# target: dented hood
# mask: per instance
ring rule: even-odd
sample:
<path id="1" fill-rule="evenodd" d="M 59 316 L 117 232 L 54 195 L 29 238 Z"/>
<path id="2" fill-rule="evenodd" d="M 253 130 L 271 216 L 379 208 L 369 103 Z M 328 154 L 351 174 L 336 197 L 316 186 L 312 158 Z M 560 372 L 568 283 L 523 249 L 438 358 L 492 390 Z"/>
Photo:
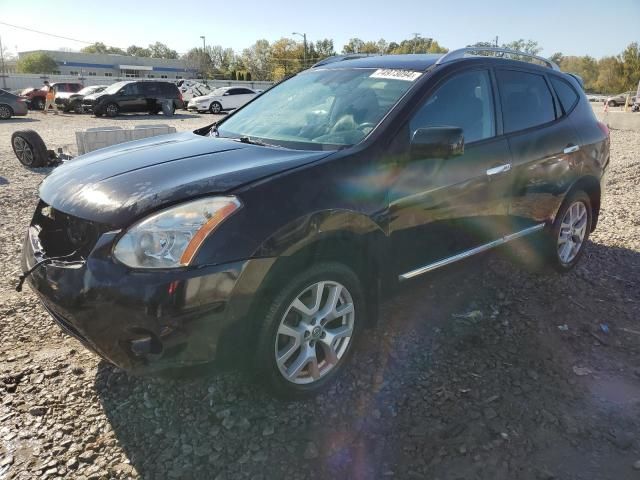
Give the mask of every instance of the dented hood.
<path id="1" fill-rule="evenodd" d="M 56 168 L 40 185 L 40 198 L 55 209 L 74 216 L 116 227 L 124 227 L 153 210 L 198 196 L 227 192 L 242 185 L 328 156 L 330 152 L 306 151 L 257 146 L 227 139 L 200 136 L 190 132 L 159 136 L 113 146 L 78 157 Z"/>

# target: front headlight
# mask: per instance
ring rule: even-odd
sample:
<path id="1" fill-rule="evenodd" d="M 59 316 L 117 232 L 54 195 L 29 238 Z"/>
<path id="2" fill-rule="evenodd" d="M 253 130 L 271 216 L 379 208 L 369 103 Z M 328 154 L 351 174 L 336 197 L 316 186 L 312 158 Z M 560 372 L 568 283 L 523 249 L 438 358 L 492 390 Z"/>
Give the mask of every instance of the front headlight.
<path id="1" fill-rule="evenodd" d="M 152 215 L 133 225 L 117 243 L 113 253 L 115 258 L 129 267 L 138 268 L 171 268 L 189 266 L 200 247 L 211 232 L 242 205 L 235 196 L 220 196 L 200 199 L 166 209 Z"/>

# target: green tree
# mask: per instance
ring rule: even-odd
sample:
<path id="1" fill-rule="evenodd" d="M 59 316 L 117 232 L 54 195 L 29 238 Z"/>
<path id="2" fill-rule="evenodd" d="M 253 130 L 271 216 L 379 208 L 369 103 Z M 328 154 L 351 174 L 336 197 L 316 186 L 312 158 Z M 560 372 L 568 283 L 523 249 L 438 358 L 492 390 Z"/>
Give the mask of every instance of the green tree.
<path id="1" fill-rule="evenodd" d="M 256 80 L 271 80 L 271 49 L 270 43 L 266 40 L 257 40 L 255 44 L 250 47 L 243 50 L 241 58 L 246 69 L 251 72 L 252 77 Z"/>
<path id="2" fill-rule="evenodd" d="M 440 46 L 436 40 L 429 38 L 418 36 L 413 38 L 402 40 L 399 44 L 395 43 L 390 43 L 386 53 L 393 54 L 427 53 L 445 53 L 449 50 Z"/>
<path id="3" fill-rule="evenodd" d="M 563 55 L 561 52 L 557 52 L 555 53 L 548 58 L 559 66 L 562 63 L 563 59 Z"/>
<path id="4" fill-rule="evenodd" d="M 633 42 L 625 49 L 621 56 L 622 63 L 622 74 L 624 86 L 623 90 L 635 90 L 637 87 L 640 80 L 640 48 L 638 42 Z"/>
<path id="5" fill-rule="evenodd" d="M 328 57 L 336 55 L 335 49 L 334 48 L 334 44 L 333 40 L 329 39 L 323 39 L 315 42 L 315 56 L 314 60 L 318 61 Z"/>
<path id="6" fill-rule="evenodd" d="M 351 38 L 346 45 L 343 46 L 342 53 L 345 54 L 349 54 L 360 53 L 364 45 L 364 43 L 361 39 L 357 38 Z"/>
<path id="7" fill-rule="evenodd" d="M 534 55 L 538 55 L 542 50 L 537 41 L 520 39 L 508 43 L 504 43 L 501 47 L 507 49 L 514 50 Z"/>
<path id="8" fill-rule="evenodd" d="M 587 90 L 594 90 L 602 93 L 613 94 L 619 93 L 625 90 L 624 71 L 624 66 L 619 58 L 611 56 L 602 58 L 597 62 L 597 75 L 595 81 L 591 81 L 588 86 L 584 83 Z"/>
<path id="9" fill-rule="evenodd" d="M 116 47 L 110 47 L 101 42 L 97 42 L 81 49 L 80 51 L 83 53 L 104 54 L 112 54 L 127 55 L 127 52 L 120 48 Z"/>
<path id="10" fill-rule="evenodd" d="M 156 42 L 147 46 L 151 54 L 150 56 L 153 58 L 176 59 L 179 57 L 177 51 L 171 49 L 166 45 L 160 42 Z"/>
<path id="11" fill-rule="evenodd" d="M 132 45 L 127 48 L 126 53 L 131 56 L 142 57 L 151 57 L 151 51 L 147 48 L 140 47 L 135 45 Z"/>
<path id="12" fill-rule="evenodd" d="M 52 73 L 58 69 L 58 65 L 53 58 L 45 53 L 37 52 L 24 55 L 17 61 L 17 71 L 20 73 L 30 73 L 41 74 Z"/>

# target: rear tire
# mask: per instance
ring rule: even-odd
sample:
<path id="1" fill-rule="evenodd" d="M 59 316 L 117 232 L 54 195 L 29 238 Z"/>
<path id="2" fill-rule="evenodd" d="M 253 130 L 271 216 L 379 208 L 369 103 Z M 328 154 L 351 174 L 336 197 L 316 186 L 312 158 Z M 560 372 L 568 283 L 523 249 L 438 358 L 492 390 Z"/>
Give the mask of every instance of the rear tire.
<path id="1" fill-rule="evenodd" d="M 0 104 L 0 120 L 5 120 L 10 119 L 13 114 L 13 111 L 11 107 L 5 104 Z"/>
<path id="2" fill-rule="evenodd" d="M 576 190 L 567 197 L 560 208 L 553 224 L 543 232 L 543 247 L 547 265 L 560 273 L 567 273 L 577 264 L 584 252 L 590 234 L 593 221 L 593 212 L 589 196 L 583 190 Z"/>
<path id="3" fill-rule="evenodd" d="M 37 132 L 33 130 L 18 130 L 13 133 L 11 137 L 11 142 L 13 150 L 19 161 L 25 166 L 31 168 L 36 168 L 46 166 L 49 162 L 49 156 L 44 142 Z"/>
<path id="4" fill-rule="evenodd" d="M 618 104 L 614 101 L 612 100 L 608 102 L 608 106 L 612 107 L 616 107 L 617 105 Z"/>
<path id="5" fill-rule="evenodd" d="M 257 317 L 263 319 L 259 329 L 256 364 L 261 379 L 269 389 L 279 396 L 289 398 L 302 398 L 320 393 L 343 371 L 353 348 L 365 323 L 365 299 L 360 281 L 353 271 L 340 263 L 328 262 L 319 264 L 294 276 L 275 294 L 273 299 L 267 306 L 263 317 L 259 312 Z"/>

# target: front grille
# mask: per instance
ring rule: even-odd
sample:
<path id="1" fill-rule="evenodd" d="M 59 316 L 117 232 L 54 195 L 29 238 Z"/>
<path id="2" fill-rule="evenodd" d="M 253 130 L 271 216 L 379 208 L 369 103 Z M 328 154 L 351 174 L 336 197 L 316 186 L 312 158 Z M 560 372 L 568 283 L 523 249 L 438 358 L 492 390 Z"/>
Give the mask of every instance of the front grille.
<path id="1" fill-rule="evenodd" d="M 31 225 L 38 227 L 40 243 L 47 257 L 53 257 L 69 255 L 76 251 L 78 256 L 86 257 L 94 247 L 101 233 L 108 230 L 101 225 L 63 213 L 52 208 L 44 202 L 40 200 Z"/>

